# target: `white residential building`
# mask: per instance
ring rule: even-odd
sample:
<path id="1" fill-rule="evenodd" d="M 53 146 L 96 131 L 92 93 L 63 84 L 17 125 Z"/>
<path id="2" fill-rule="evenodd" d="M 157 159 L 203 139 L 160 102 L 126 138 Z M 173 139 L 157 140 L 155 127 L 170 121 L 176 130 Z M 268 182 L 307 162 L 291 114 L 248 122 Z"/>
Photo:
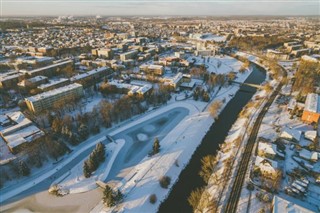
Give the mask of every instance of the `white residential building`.
<path id="1" fill-rule="evenodd" d="M 1 131 L 0 132 L 1 137 L 3 138 L 10 150 L 10 151 L 14 153 L 18 151 L 19 146 L 26 143 L 30 143 L 39 138 L 43 136 L 44 136 L 44 132 L 34 125 L 32 121 L 25 117 L 22 113 L 18 111 L 19 112 L 14 112 L 6 115 L 11 122 L 15 124 Z"/>
<path id="2" fill-rule="evenodd" d="M 34 112 L 38 112 L 44 109 L 48 109 L 53 107 L 55 103 L 65 100 L 73 98 L 78 98 L 82 96 L 83 96 L 83 87 L 81 84 L 75 83 L 69 85 L 52 90 L 42 93 L 26 98 L 25 99 L 27 106 L 29 110 Z"/>

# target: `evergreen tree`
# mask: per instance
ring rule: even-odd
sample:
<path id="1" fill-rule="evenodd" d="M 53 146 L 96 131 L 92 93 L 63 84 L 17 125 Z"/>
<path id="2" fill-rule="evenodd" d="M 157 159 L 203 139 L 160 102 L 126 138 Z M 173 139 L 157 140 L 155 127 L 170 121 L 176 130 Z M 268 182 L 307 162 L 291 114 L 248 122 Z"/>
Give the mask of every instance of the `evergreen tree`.
<path id="1" fill-rule="evenodd" d="M 72 133 L 71 131 L 71 134 L 69 136 L 69 140 L 70 144 L 75 145 L 79 144 L 81 141 L 79 135 L 76 133 Z"/>
<path id="2" fill-rule="evenodd" d="M 110 186 L 106 185 L 106 187 L 103 194 L 103 200 L 104 204 L 110 207 L 114 206 L 123 199 L 123 194 L 119 191 L 121 190 L 113 191 Z"/>
<path id="3" fill-rule="evenodd" d="M 87 139 L 87 138 L 89 135 L 89 131 L 87 126 L 83 124 L 82 123 L 78 129 L 78 132 L 81 138 L 83 139 Z"/>
<path id="4" fill-rule="evenodd" d="M 154 141 L 153 148 L 153 154 L 155 154 L 159 153 L 160 149 L 160 144 L 158 138 L 156 137 Z"/>
<path id="5" fill-rule="evenodd" d="M 111 186 L 106 185 L 106 187 L 103 194 L 103 200 L 104 204 L 108 206 L 108 207 L 112 207 L 112 206 L 116 205 L 116 202 L 113 191 L 110 187 Z"/>
<path id="6" fill-rule="evenodd" d="M 20 174 L 24 176 L 28 176 L 30 174 L 30 170 L 26 163 L 24 161 L 20 161 L 19 166 L 19 170 Z"/>
<path id="7" fill-rule="evenodd" d="M 115 194 L 115 198 L 116 202 L 118 202 L 122 200 L 123 199 L 123 195 L 119 189 L 118 189 L 116 193 Z"/>
<path id="8" fill-rule="evenodd" d="M 90 154 L 89 159 L 89 164 L 91 171 L 95 171 L 98 167 L 99 165 L 99 161 L 98 161 L 96 152 L 95 150 Z"/>
<path id="9" fill-rule="evenodd" d="M 87 159 L 84 163 L 83 168 L 83 173 L 85 177 L 85 178 L 89 178 L 91 175 L 91 170 Z"/>
<path id="10" fill-rule="evenodd" d="M 95 150 L 96 150 L 97 158 L 99 162 L 103 162 L 105 159 L 105 147 L 101 142 L 97 144 Z"/>

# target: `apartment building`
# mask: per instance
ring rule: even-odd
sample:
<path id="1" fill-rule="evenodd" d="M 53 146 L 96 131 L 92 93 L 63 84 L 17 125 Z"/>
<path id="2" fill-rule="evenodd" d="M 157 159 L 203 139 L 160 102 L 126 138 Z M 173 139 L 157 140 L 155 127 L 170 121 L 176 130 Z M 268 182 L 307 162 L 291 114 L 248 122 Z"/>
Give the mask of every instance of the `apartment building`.
<path id="1" fill-rule="evenodd" d="M 141 65 L 139 68 L 141 69 L 139 70 L 147 73 L 152 73 L 156 75 L 159 75 L 160 76 L 164 74 L 164 67 L 160 65 Z"/>
<path id="2" fill-rule="evenodd" d="M 24 74 L 26 74 L 32 77 L 36 76 L 41 75 L 49 77 L 56 75 L 58 72 L 67 67 L 70 66 L 73 68 L 73 60 L 68 60 L 66 61 L 60 61 L 55 63 L 48 66 L 43 67 L 29 71 L 25 70 L 21 70 L 20 72 Z"/>
<path id="3" fill-rule="evenodd" d="M 25 99 L 28 108 L 35 113 L 37 113 L 45 109 L 48 109 L 55 105 L 55 103 L 71 98 L 78 98 L 82 96 L 83 94 L 83 87 L 81 84 L 75 83 L 69 85 L 52 90 L 42 93 L 26 98 Z"/>
<path id="4" fill-rule="evenodd" d="M 34 125 L 32 121 L 27 118 L 20 111 L 14 112 L 5 115 L 1 118 L 4 122 L 5 123 L 10 125 L 11 126 L 5 125 L 8 127 L 0 131 L 0 135 L 6 143 L 9 149 L 12 153 L 16 153 L 20 151 L 23 147 L 22 145 L 26 144 L 31 143 L 37 139 L 45 135 L 45 133 L 36 126 Z"/>
<path id="5" fill-rule="evenodd" d="M 93 49 L 92 51 L 92 55 L 97 56 L 102 58 L 111 59 L 112 59 L 114 54 L 112 49 Z"/>
<path id="6" fill-rule="evenodd" d="M 271 50 L 273 49 L 268 49 L 267 52 L 267 54 L 266 54 L 268 58 L 277 59 L 283 60 L 287 60 L 289 59 L 289 55 L 286 54 L 279 51 Z"/>
<path id="7" fill-rule="evenodd" d="M 16 87 L 18 82 L 24 78 L 24 75 L 15 71 L 11 71 L 3 74 L 0 74 L 0 88 L 2 88 L 6 89 Z"/>
<path id="8" fill-rule="evenodd" d="M 48 83 L 44 84 L 42 84 L 36 88 L 40 89 L 43 92 L 49 91 L 60 87 L 68 85 L 70 82 L 70 80 L 66 78 L 61 78 L 59 79 L 51 79 Z"/>
<path id="9" fill-rule="evenodd" d="M 136 50 L 135 50 L 121 54 L 120 55 L 120 59 L 121 61 L 125 61 L 130 59 L 134 59 L 138 53 L 138 51 Z"/>
<path id="10" fill-rule="evenodd" d="M 35 76 L 35 77 L 27 79 L 26 79 L 22 81 L 17 84 L 19 87 L 26 88 L 35 88 L 40 85 L 48 82 L 48 78 L 44 76 Z"/>
<path id="11" fill-rule="evenodd" d="M 111 74 L 111 69 L 107 67 L 99 67 L 101 68 L 94 69 L 90 71 L 80 74 L 74 76 L 70 78 L 71 83 L 72 82 L 79 83 L 85 86 L 87 85 L 91 85 L 97 81 L 107 77 L 107 75 Z"/>

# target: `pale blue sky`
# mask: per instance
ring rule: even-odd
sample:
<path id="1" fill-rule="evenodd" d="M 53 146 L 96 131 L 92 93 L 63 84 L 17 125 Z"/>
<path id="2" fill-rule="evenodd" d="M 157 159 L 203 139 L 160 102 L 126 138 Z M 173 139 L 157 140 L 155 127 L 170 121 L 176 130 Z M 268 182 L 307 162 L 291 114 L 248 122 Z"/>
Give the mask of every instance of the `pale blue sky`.
<path id="1" fill-rule="evenodd" d="M 196 0 L 145 0 L 85 0 L 0 0 L 2 3 L 2 16 L 45 15 L 99 15 L 106 16 L 129 15 L 211 15 L 215 16 L 242 15 L 320 15 L 320 0 L 233 0 L 200 0 L 200 2 Z"/>

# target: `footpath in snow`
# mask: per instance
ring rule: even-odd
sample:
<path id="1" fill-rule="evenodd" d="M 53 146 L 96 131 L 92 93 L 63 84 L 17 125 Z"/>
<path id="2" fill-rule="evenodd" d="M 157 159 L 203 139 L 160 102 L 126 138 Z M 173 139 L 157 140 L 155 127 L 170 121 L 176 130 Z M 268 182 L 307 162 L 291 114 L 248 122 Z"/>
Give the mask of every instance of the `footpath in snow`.
<path id="1" fill-rule="evenodd" d="M 106 159 L 92 175 L 91 177 L 85 178 L 83 174 L 83 166 L 85 159 L 81 161 L 67 173 L 52 183 L 52 186 L 57 185 L 60 191 L 64 192 L 67 194 L 82 193 L 97 188 L 96 181 L 104 181 L 107 177 L 118 154 L 121 149 L 125 144 L 125 140 L 119 139 L 114 142 L 108 144 L 105 146 L 106 152 Z"/>

